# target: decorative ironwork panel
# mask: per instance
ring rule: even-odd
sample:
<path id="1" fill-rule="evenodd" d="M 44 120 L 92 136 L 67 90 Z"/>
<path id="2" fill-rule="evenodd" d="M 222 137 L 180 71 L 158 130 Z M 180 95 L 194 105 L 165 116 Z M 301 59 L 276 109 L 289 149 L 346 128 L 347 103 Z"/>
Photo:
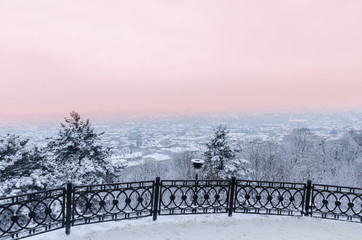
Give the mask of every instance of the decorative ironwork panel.
<path id="1" fill-rule="evenodd" d="M 236 186 L 234 205 L 234 211 L 238 213 L 276 214 L 277 215 L 303 215 L 304 211 L 303 207 L 304 205 L 306 185 L 301 183 L 292 183 L 274 182 L 258 181 L 238 180 Z"/>
<path id="2" fill-rule="evenodd" d="M 64 226 L 65 193 L 64 188 L 14 196 L 0 198 L 0 239 L 18 239 L 61 228 Z"/>
<path id="3" fill-rule="evenodd" d="M 146 182 L 123 183 L 87 186 L 80 186 L 74 187 L 73 192 L 72 223 L 76 225 L 107 221 L 126 219 L 151 216 L 154 191 L 154 181 L 144 181 Z"/>
<path id="4" fill-rule="evenodd" d="M 343 187 L 339 186 L 313 184 L 312 195 L 311 213 L 313 217 L 319 217 L 331 219 L 343 220 L 359 222 L 362 222 L 362 189 L 360 188 Z"/>
<path id="5" fill-rule="evenodd" d="M 190 214 L 222 213 L 227 213 L 229 199 L 230 185 L 229 181 L 223 180 L 216 181 L 216 180 L 166 180 L 161 182 L 160 198 L 159 207 L 159 215 Z"/>

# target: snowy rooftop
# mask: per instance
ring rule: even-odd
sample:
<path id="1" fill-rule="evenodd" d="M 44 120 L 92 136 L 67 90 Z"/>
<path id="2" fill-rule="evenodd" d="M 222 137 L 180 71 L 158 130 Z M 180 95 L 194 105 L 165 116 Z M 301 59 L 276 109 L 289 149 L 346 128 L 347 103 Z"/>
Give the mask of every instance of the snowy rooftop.
<path id="1" fill-rule="evenodd" d="M 136 152 L 132 153 L 128 153 L 124 154 L 124 156 L 123 157 L 127 159 L 129 158 L 133 158 L 142 157 L 143 155 L 143 153 L 141 152 Z"/>
<path id="2" fill-rule="evenodd" d="M 69 240 L 101 240 L 105 239 L 110 240 L 142 240 L 146 239 L 151 240 L 219 240 L 223 239 L 232 240 L 271 240 L 290 239 L 294 240 L 305 239 L 322 240 L 320 239 L 337 240 L 347 239 L 350 240 L 360 240 L 362 231 L 361 224 L 304 217 L 272 216 L 248 215 L 244 214 L 236 215 L 229 217 L 222 215 L 161 216 L 155 221 L 149 218 L 102 223 L 89 225 L 79 226 L 72 228 L 71 233 L 66 239 Z M 52 240 L 65 239 L 64 229 L 55 231 L 28 238 L 30 240 Z"/>
<path id="3" fill-rule="evenodd" d="M 156 161 L 160 161 L 171 160 L 171 157 L 167 155 L 158 153 L 154 153 L 152 154 L 146 155 L 145 154 L 144 159 L 151 159 Z"/>

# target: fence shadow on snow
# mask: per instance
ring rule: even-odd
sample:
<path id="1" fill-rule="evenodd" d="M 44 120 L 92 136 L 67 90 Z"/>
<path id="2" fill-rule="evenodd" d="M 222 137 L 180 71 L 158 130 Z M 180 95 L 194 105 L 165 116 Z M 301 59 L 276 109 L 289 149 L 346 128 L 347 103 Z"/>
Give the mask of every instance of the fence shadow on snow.
<path id="1" fill-rule="evenodd" d="M 0 198 L 0 239 L 19 239 L 58 229 L 65 228 L 65 233 L 70 234 L 71 227 L 79 225 L 144 217 L 152 217 L 155 221 L 158 215 L 211 214 L 223 213 L 231 216 L 235 213 L 300 216 L 316 217 L 362 223 L 362 189 L 358 188 L 313 184 L 309 181 L 305 183 L 271 182 L 263 181 L 239 180 L 234 179 L 228 180 L 161 180 L 157 177 L 155 181 L 149 181 L 81 186 L 73 186 L 68 183 L 67 188 L 63 188 L 15 196 Z"/>

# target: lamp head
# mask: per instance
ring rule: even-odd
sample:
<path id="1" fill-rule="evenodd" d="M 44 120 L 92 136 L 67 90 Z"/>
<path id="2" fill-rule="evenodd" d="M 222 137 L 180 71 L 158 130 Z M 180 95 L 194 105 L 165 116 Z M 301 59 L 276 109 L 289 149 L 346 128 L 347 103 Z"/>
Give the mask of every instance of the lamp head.
<path id="1" fill-rule="evenodd" d="M 192 159 L 191 161 L 193 164 L 193 166 L 196 170 L 201 169 L 205 161 L 201 159 Z"/>

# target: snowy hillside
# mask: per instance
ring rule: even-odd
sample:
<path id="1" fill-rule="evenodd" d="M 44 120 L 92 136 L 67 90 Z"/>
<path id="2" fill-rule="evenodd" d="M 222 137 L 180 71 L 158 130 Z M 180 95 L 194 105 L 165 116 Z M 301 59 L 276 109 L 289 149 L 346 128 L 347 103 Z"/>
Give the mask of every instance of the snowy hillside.
<path id="1" fill-rule="evenodd" d="M 75 227 L 66 239 L 71 240 L 142 240 L 146 239 L 153 240 L 227 240 L 274 240 L 289 239 L 293 240 L 304 239 L 310 239 L 319 240 L 323 239 L 334 240 L 340 240 L 344 239 L 355 240 L 360 240 L 362 235 L 362 228 L 361 224 L 311 218 L 287 217 L 279 216 L 235 215 L 231 218 L 224 215 L 190 215 L 188 216 L 169 216 L 159 217 L 157 221 L 153 221 L 148 218 L 136 220 L 128 220 L 120 222 L 111 222 L 99 224 Z M 65 238 L 64 229 L 52 232 L 29 238 L 29 240 L 56 240 Z"/>

